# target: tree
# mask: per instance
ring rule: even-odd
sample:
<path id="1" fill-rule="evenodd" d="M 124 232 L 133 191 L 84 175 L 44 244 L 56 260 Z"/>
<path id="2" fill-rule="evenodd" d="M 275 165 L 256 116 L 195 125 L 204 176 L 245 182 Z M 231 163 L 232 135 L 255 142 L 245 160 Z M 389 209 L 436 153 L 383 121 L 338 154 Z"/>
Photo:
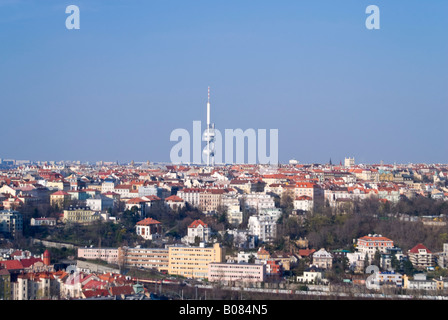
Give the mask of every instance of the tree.
<path id="1" fill-rule="evenodd" d="M 283 213 L 287 215 L 290 215 L 294 209 L 294 200 L 292 192 L 287 191 L 289 192 L 284 192 L 281 194 L 280 201 L 280 208 L 281 208 Z"/>
<path id="2" fill-rule="evenodd" d="M 394 253 L 391 257 L 391 268 L 395 271 L 397 271 L 401 270 L 400 262 L 397 258 L 395 254 Z"/>
<path id="3" fill-rule="evenodd" d="M 377 249 L 374 254 L 374 256 L 371 264 L 376 266 L 380 267 L 381 254 L 378 249 Z"/>
<path id="4" fill-rule="evenodd" d="M 416 272 L 412 263 L 410 260 L 406 259 L 403 264 L 403 273 L 409 276 L 413 276 Z"/>

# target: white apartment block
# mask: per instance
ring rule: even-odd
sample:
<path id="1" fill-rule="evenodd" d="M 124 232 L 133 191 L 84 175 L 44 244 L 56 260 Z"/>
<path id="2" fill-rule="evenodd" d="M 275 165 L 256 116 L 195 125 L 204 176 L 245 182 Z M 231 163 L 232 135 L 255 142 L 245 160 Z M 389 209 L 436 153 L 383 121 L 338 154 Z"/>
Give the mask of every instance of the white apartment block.
<path id="1" fill-rule="evenodd" d="M 266 265 L 264 264 L 231 263 L 209 263 L 209 269 L 208 280 L 212 282 L 236 282 L 240 283 L 255 282 L 264 282 L 266 278 Z"/>
<path id="2" fill-rule="evenodd" d="M 91 210 L 96 211 L 101 211 L 106 210 L 110 208 L 113 208 L 114 204 L 114 200 L 112 198 L 101 196 L 97 196 L 95 197 L 86 199 L 86 206 L 90 207 Z"/>
<path id="3" fill-rule="evenodd" d="M 17 211 L 9 210 L 3 210 L 1 211 L 0 212 L 0 232 L 8 233 L 14 236 L 21 234 L 23 230 L 23 218 L 21 213 Z"/>
<path id="4" fill-rule="evenodd" d="M 252 193 L 244 196 L 244 202 L 246 209 L 247 210 L 251 213 L 257 213 L 261 211 L 259 210 L 266 209 L 270 209 L 275 208 L 275 205 L 274 198 L 270 195 L 262 193 Z"/>
<path id="5" fill-rule="evenodd" d="M 249 231 L 252 235 L 257 236 L 260 241 L 269 242 L 275 239 L 277 230 L 277 222 L 281 214 L 281 210 L 275 208 L 270 210 L 263 210 L 257 215 L 249 217 L 248 226 Z"/>
<path id="6" fill-rule="evenodd" d="M 302 196 L 295 198 L 293 202 L 294 210 L 310 211 L 312 210 L 314 206 L 314 202 L 312 198 L 307 196 Z"/>
<path id="7" fill-rule="evenodd" d="M 111 181 L 104 181 L 101 186 L 101 193 L 114 192 L 115 187 L 115 183 Z"/>
<path id="8" fill-rule="evenodd" d="M 378 251 L 381 253 L 386 253 L 387 249 L 395 247 L 393 241 L 381 235 L 375 235 L 370 235 L 362 237 L 357 240 L 357 251 L 364 255 L 368 254 L 369 260 L 373 259 L 376 252 Z"/>
<path id="9" fill-rule="evenodd" d="M 200 193 L 203 192 L 202 189 L 198 188 L 185 188 L 177 192 L 177 195 L 181 198 L 187 203 L 194 207 L 199 207 L 200 203 Z"/>
<path id="10" fill-rule="evenodd" d="M 160 272 L 168 272 L 169 256 L 169 248 L 137 248 L 122 247 L 118 249 L 119 255 L 119 259 L 125 266 L 130 267 L 135 267 L 149 269 L 155 269 Z"/>
<path id="11" fill-rule="evenodd" d="M 31 218 L 30 223 L 31 226 L 56 226 L 57 219 L 48 217 L 49 218 L 44 217 L 42 218 Z"/>
<path id="12" fill-rule="evenodd" d="M 101 248 L 86 247 L 82 248 L 78 248 L 78 258 L 83 258 L 89 260 L 102 260 L 107 262 L 111 264 L 118 264 L 118 249 L 116 248 Z"/>

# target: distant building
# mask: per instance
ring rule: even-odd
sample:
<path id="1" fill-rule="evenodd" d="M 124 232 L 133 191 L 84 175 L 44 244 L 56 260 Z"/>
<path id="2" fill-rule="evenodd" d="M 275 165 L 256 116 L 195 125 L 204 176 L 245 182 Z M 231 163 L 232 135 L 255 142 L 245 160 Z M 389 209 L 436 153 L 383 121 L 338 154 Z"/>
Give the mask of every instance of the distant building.
<path id="1" fill-rule="evenodd" d="M 169 256 L 169 250 L 166 248 L 141 248 L 120 247 L 118 250 L 119 259 L 119 263 L 123 263 L 124 267 L 130 267 L 150 269 L 154 269 L 160 272 L 168 272 Z"/>
<path id="2" fill-rule="evenodd" d="M 47 217 L 44 217 L 40 218 L 31 218 L 30 225 L 33 226 L 56 226 L 57 220 L 56 218 Z"/>
<path id="3" fill-rule="evenodd" d="M 262 210 L 258 215 L 250 216 L 248 222 L 248 228 L 251 234 L 258 237 L 259 241 L 270 242 L 275 239 L 277 232 L 277 222 L 281 214 L 281 210 L 276 208 L 271 210 Z"/>
<path id="4" fill-rule="evenodd" d="M 322 248 L 316 252 L 314 252 L 312 258 L 313 264 L 322 269 L 331 269 L 333 261 L 333 256 L 328 252 L 324 249 Z"/>
<path id="5" fill-rule="evenodd" d="M 365 255 L 368 255 L 370 262 L 374 257 L 376 252 L 382 253 L 386 253 L 388 249 L 394 247 L 393 241 L 381 235 L 370 235 L 359 238 L 357 241 L 357 251 Z"/>
<path id="6" fill-rule="evenodd" d="M 353 158 L 347 157 L 349 158 L 345 158 L 344 162 L 344 166 L 347 167 L 353 167 L 355 164 L 355 159 Z"/>
<path id="7" fill-rule="evenodd" d="M 50 195 L 50 204 L 53 206 L 57 206 L 61 208 L 65 206 L 71 199 L 71 195 L 65 191 L 61 190 L 57 191 Z"/>
<path id="8" fill-rule="evenodd" d="M 150 218 L 147 218 L 136 223 L 136 233 L 137 235 L 142 237 L 146 240 L 154 240 L 160 238 L 162 235 L 162 227 L 160 222 L 154 219 Z"/>
<path id="9" fill-rule="evenodd" d="M 103 248 L 85 247 L 82 247 L 78 248 L 77 253 L 78 258 L 83 258 L 89 260 L 101 260 L 105 261 L 110 264 L 118 264 L 118 249 L 114 248 Z"/>
<path id="10" fill-rule="evenodd" d="M 187 231 L 187 235 L 184 239 L 184 242 L 188 244 L 195 244 L 197 238 L 199 242 L 203 242 L 205 243 L 209 242 L 211 233 L 211 230 L 209 226 L 201 220 L 200 219 L 192 222 L 188 227 Z"/>
<path id="11" fill-rule="evenodd" d="M 311 284 L 315 284 L 327 281 L 323 278 L 324 270 L 316 266 L 312 266 L 304 270 L 303 275 L 296 278 L 298 282 L 302 283 Z"/>
<path id="12" fill-rule="evenodd" d="M 0 300 L 11 300 L 11 275 L 9 271 L 5 268 L 0 268 Z"/>
<path id="13" fill-rule="evenodd" d="M 422 273 L 418 273 L 420 274 L 415 274 L 413 278 L 411 278 L 407 275 L 403 275 L 403 287 L 404 289 L 415 290 L 436 290 L 437 288 L 437 282 L 432 279 L 427 279 L 427 278 L 426 274 Z"/>
<path id="14" fill-rule="evenodd" d="M 209 274 L 209 264 L 215 262 L 224 262 L 225 253 L 218 242 L 211 247 L 199 246 L 200 247 L 186 246 L 169 246 L 169 265 L 168 270 L 169 274 L 183 276 L 189 278 L 207 278 Z"/>
<path id="15" fill-rule="evenodd" d="M 91 210 L 96 211 L 103 211 L 114 208 L 114 199 L 102 195 L 98 195 L 92 198 L 88 198 L 86 201 L 86 204 Z"/>
<path id="16" fill-rule="evenodd" d="M 420 243 L 408 251 L 408 254 L 409 260 L 412 264 L 414 268 L 419 269 L 425 269 L 429 267 L 434 267 L 436 263 L 435 260 L 435 255 L 426 247 L 422 244 Z"/>
<path id="17" fill-rule="evenodd" d="M 211 282 L 222 282 L 226 283 L 233 282 L 241 283 L 254 282 L 264 282 L 266 279 L 266 264 L 259 264 L 237 263 L 209 263 L 208 280 Z"/>
<path id="18" fill-rule="evenodd" d="M 67 209 L 63 211 L 63 222 L 66 223 L 70 223 L 89 224 L 93 222 L 101 219 L 101 214 L 92 210 L 88 207 L 72 207 L 72 206 Z"/>
<path id="19" fill-rule="evenodd" d="M 21 213 L 17 211 L 9 210 L 4 210 L 0 211 L 0 232 L 8 234 L 14 237 L 18 235 L 21 235 L 23 231 L 23 217 Z"/>
<path id="20" fill-rule="evenodd" d="M 312 197 L 306 196 L 295 197 L 293 204 L 294 206 L 294 210 L 309 211 L 311 211 L 313 208 L 314 206 Z"/>
<path id="21" fill-rule="evenodd" d="M 185 188 L 183 189 L 178 191 L 177 194 L 180 198 L 184 199 L 184 201 L 194 207 L 199 207 L 200 203 L 200 194 L 203 190 L 199 188 Z"/>
<path id="22" fill-rule="evenodd" d="M 222 199 L 223 195 L 227 192 L 223 189 L 205 189 L 200 193 L 199 198 L 199 208 L 205 213 L 209 214 L 217 212 L 218 210 L 222 205 Z"/>
<path id="23" fill-rule="evenodd" d="M 173 196 L 170 196 L 165 199 L 165 203 L 173 210 L 175 210 L 183 208 L 185 206 L 185 202 L 183 199 L 176 195 L 171 195 Z"/>
<path id="24" fill-rule="evenodd" d="M 244 201 L 245 209 L 250 212 L 250 213 L 255 214 L 259 213 L 262 209 L 271 209 L 275 208 L 275 203 L 274 199 L 271 195 L 260 193 L 255 193 L 251 194 L 248 194 L 244 196 Z"/>

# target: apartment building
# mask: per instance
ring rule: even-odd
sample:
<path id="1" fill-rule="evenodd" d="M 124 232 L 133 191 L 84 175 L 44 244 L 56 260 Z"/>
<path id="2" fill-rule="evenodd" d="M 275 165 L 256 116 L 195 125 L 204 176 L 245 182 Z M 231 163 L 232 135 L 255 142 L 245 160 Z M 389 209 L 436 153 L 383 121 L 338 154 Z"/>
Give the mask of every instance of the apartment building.
<path id="1" fill-rule="evenodd" d="M 71 199 L 71 195 L 65 191 L 61 190 L 57 191 L 50 195 L 50 205 L 53 206 L 57 206 L 61 208 L 67 204 Z"/>
<path id="2" fill-rule="evenodd" d="M 12 300 L 28 300 L 45 299 L 49 299 L 53 296 L 56 296 L 58 293 L 52 276 L 48 273 L 25 273 L 17 276 L 17 280 L 11 283 L 12 295 Z"/>
<path id="3" fill-rule="evenodd" d="M 69 208 L 63 211 L 63 221 L 66 223 L 71 223 L 88 224 L 101 219 L 101 214 L 92 210 L 88 207 L 69 207 Z"/>
<path id="4" fill-rule="evenodd" d="M 119 261 L 127 267 L 133 267 L 149 269 L 155 269 L 161 272 L 168 272 L 169 260 L 169 250 L 166 248 L 139 248 L 120 247 L 118 250 Z"/>
<path id="5" fill-rule="evenodd" d="M 259 264 L 237 263 L 209 263 L 209 273 L 208 280 L 212 282 L 237 282 L 241 283 L 250 282 L 264 282 L 266 278 L 266 264 Z"/>
<path id="6" fill-rule="evenodd" d="M 200 247 L 186 246 L 169 246 L 169 258 L 168 273 L 174 275 L 178 275 L 190 278 L 208 278 L 209 268 L 209 264 L 215 262 L 223 262 L 225 258 L 225 252 L 218 242 L 211 247 L 199 246 Z"/>
<path id="7" fill-rule="evenodd" d="M 373 259 L 376 252 L 378 251 L 381 253 L 387 253 L 389 249 L 394 247 L 393 241 L 381 235 L 375 235 L 370 235 L 362 237 L 357 240 L 357 251 L 364 255 L 368 254 L 369 260 Z"/>
<path id="8" fill-rule="evenodd" d="M 185 188 L 183 189 L 178 191 L 177 194 L 180 198 L 182 198 L 185 202 L 194 207 L 199 207 L 200 203 L 200 193 L 201 193 L 203 189 L 197 188 Z"/>
<path id="9" fill-rule="evenodd" d="M 427 247 L 420 243 L 418 244 L 408 251 L 408 257 L 414 268 L 419 269 L 425 269 L 429 267 L 433 267 L 436 265 L 436 261 L 435 256 Z"/>
<path id="10" fill-rule="evenodd" d="M 248 194 L 244 196 L 244 201 L 245 209 L 250 213 L 255 214 L 259 212 L 263 209 L 271 209 L 275 208 L 275 203 L 274 198 L 270 195 L 262 193 L 254 193 L 252 194 Z"/>
<path id="11" fill-rule="evenodd" d="M 248 224 L 248 228 L 250 233 L 258 238 L 260 241 L 269 242 L 275 239 L 277 232 L 277 222 L 281 214 L 281 210 L 277 208 L 272 209 L 265 209 L 260 211 L 259 214 L 249 217 Z"/>
<path id="12" fill-rule="evenodd" d="M 296 197 L 293 202 L 294 210 L 307 211 L 311 211 L 314 207 L 314 203 L 312 198 L 308 196 L 299 196 L 301 197 Z"/>
<path id="13" fill-rule="evenodd" d="M 118 249 L 116 248 L 99 248 L 89 247 L 85 247 L 83 248 L 78 248 L 77 254 L 78 258 L 82 258 L 90 260 L 95 260 L 97 259 L 105 261 L 110 264 L 118 264 Z"/>
<path id="14" fill-rule="evenodd" d="M 205 213 L 213 213 L 217 212 L 219 207 L 222 206 L 222 198 L 226 191 L 223 189 L 205 189 L 200 193 L 199 198 L 199 208 Z"/>
<path id="15" fill-rule="evenodd" d="M 14 237 L 23 233 L 23 217 L 21 213 L 17 211 L 11 210 L 3 210 L 1 211 L 0 212 L 0 232 L 6 233 L 11 235 Z"/>

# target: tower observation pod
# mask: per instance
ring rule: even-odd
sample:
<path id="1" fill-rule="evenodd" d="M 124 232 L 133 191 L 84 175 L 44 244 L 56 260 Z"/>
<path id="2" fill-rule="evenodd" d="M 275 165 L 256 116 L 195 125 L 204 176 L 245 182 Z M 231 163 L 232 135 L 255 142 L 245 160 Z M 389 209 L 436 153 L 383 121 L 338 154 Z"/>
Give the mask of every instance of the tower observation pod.
<path id="1" fill-rule="evenodd" d="M 206 157 L 207 161 L 207 166 L 213 166 L 214 164 L 215 148 L 215 128 L 214 123 L 211 123 L 210 102 L 210 87 L 208 87 L 207 113 L 207 119 L 206 130 L 204 131 L 204 135 L 203 139 L 206 143 L 206 148 L 204 149 L 204 153 Z"/>

